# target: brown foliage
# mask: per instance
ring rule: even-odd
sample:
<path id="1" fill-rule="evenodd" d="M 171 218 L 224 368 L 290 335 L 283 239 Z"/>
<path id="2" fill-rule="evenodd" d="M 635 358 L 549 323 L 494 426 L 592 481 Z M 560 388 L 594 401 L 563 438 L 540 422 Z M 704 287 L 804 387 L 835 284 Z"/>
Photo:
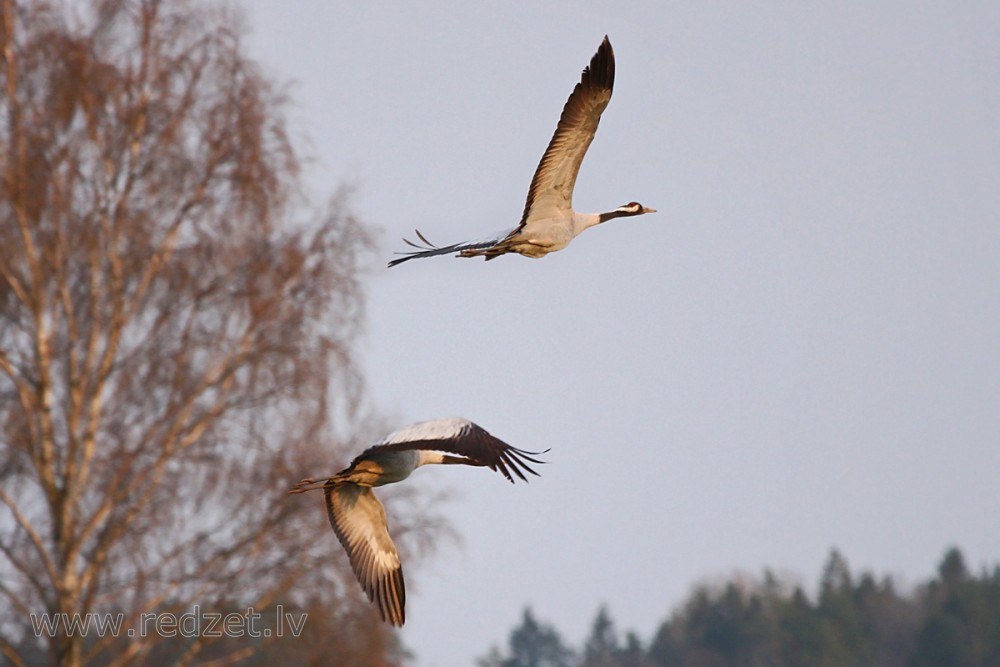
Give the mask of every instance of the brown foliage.
<path id="1" fill-rule="evenodd" d="M 337 197 L 326 212 L 296 222 L 299 162 L 285 132 L 282 97 L 244 56 L 232 16 L 154 0 L 97 3 L 95 8 L 4 0 L 0 22 L 0 509 L 0 625 L 0 649 L 15 665 L 28 662 L 24 629 L 28 614 L 123 611 L 127 630 L 142 612 L 268 605 L 280 598 L 294 603 L 296 587 L 344 596 L 342 567 L 316 565 L 332 551 L 333 539 L 314 544 L 316 531 L 326 531 L 321 508 L 284 497 L 289 480 L 298 479 L 331 429 L 330 413 L 349 414 L 360 389 L 351 353 L 362 311 L 358 260 L 371 241 Z M 63 633 L 42 646 L 58 664 L 127 664 L 144 660 L 157 638 L 71 637 Z M 198 638 L 181 645 L 171 662 L 188 664 L 205 649 L 206 639 Z"/>

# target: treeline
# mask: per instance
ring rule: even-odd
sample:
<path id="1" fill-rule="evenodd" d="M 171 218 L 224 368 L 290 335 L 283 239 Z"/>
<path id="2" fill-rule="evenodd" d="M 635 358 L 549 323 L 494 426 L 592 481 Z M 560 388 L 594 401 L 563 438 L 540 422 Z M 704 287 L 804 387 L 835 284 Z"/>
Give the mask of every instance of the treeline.
<path id="1" fill-rule="evenodd" d="M 1000 665 L 1000 567 L 970 573 L 960 549 L 947 550 L 934 577 L 909 592 L 901 592 L 890 576 L 879 578 L 868 572 L 853 576 L 844 557 L 834 549 L 824 567 L 816 596 L 810 596 L 799 586 L 786 583 L 767 570 L 761 581 L 737 578 L 717 586 L 701 586 L 661 624 L 647 644 L 630 631 L 621 638 L 606 607 L 599 610 L 583 647 L 569 647 L 554 627 L 539 620 L 526 608 L 519 625 L 511 631 L 505 652 L 494 648 L 476 663 L 481 667 L 826 667 L 877 665 L 881 667 L 992 667 Z"/>

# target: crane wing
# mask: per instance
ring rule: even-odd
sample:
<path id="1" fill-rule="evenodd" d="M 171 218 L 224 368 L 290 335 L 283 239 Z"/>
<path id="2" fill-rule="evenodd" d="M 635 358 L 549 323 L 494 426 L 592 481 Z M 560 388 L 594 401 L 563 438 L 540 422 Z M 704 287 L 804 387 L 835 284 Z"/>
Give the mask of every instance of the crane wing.
<path id="1" fill-rule="evenodd" d="M 364 487 L 351 483 L 336 483 L 328 482 L 324 488 L 329 519 L 334 531 L 347 553 L 354 573 L 370 601 L 376 605 L 383 620 L 397 626 L 402 626 L 405 620 L 405 587 L 399 555 L 388 531 L 384 507 L 369 487 Z"/>
<path id="2" fill-rule="evenodd" d="M 458 417 L 450 417 L 412 424 L 389 435 L 379 443 L 362 453 L 358 458 L 363 458 L 373 452 L 392 450 L 430 450 L 447 452 L 468 458 L 472 462 L 500 472 L 510 481 L 514 481 L 511 472 L 522 480 L 528 481 L 523 472 L 538 475 L 528 464 L 533 463 L 540 464 L 544 462 L 532 457 L 545 452 L 530 452 L 512 447 L 469 420 Z"/>
<path id="3" fill-rule="evenodd" d="M 606 35 L 566 103 L 554 134 L 537 168 L 530 185 L 522 219 L 515 232 L 520 230 L 531 220 L 545 219 L 566 214 L 572 207 L 572 196 L 580 165 L 594 137 L 602 114 L 611 99 L 615 73 L 614 52 Z"/>

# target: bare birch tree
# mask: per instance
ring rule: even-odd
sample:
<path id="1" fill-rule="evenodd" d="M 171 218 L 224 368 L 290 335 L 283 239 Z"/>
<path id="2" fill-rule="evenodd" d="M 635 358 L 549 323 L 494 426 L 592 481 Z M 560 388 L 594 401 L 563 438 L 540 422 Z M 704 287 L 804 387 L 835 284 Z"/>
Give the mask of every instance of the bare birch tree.
<path id="1" fill-rule="evenodd" d="M 41 650 L 57 665 L 135 664 L 156 655 L 157 633 L 140 626 L 142 613 L 263 607 L 307 589 L 309 595 L 356 596 L 349 572 L 328 562 L 333 538 L 317 547 L 316 530 L 328 531 L 321 507 L 286 499 L 287 484 L 318 465 L 317 450 L 332 452 L 330 411 L 348 414 L 360 387 L 351 352 L 361 316 L 359 262 L 370 243 L 367 233 L 336 198 L 327 211 L 305 215 L 299 191 L 299 161 L 286 134 L 282 96 L 245 56 L 234 17 L 183 3 L 141 0 L 84 5 L 0 0 L 0 518 L 0 652 L 15 665 L 34 664 Z M 63 631 L 36 641 L 25 621 L 32 614 L 84 614 L 95 611 L 125 612 L 118 634 L 84 637 Z M 226 643 L 222 652 L 200 635 L 170 645 L 171 665 L 212 657 L 220 665 L 241 660 L 255 649 L 249 642 Z"/>

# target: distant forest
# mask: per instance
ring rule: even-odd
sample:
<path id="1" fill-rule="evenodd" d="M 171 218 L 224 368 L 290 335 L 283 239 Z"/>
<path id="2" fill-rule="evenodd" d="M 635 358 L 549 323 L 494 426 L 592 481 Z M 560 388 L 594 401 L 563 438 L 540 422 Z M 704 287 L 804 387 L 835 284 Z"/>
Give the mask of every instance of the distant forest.
<path id="1" fill-rule="evenodd" d="M 816 596 L 809 596 L 801 587 L 787 584 L 767 570 L 760 581 L 737 577 L 719 585 L 697 587 L 682 605 L 662 623 L 647 644 L 631 631 L 620 637 L 607 607 L 600 608 L 582 648 L 568 646 L 554 627 L 536 618 L 530 608 L 525 609 L 520 622 L 510 633 L 505 651 L 495 647 L 477 661 L 479 667 L 836 667 L 993 667 L 1000 666 L 1000 566 L 971 573 L 959 548 L 947 550 L 933 578 L 909 592 L 900 592 L 890 576 L 879 578 L 868 572 L 853 576 L 843 555 L 832 550 L 823 570 Z"/>

